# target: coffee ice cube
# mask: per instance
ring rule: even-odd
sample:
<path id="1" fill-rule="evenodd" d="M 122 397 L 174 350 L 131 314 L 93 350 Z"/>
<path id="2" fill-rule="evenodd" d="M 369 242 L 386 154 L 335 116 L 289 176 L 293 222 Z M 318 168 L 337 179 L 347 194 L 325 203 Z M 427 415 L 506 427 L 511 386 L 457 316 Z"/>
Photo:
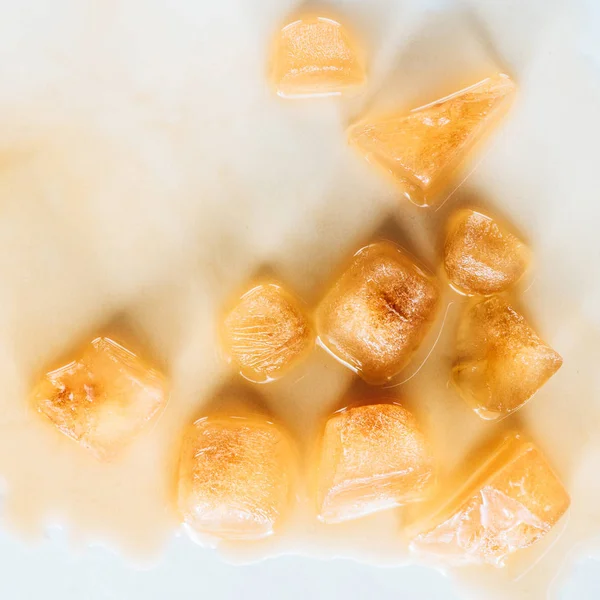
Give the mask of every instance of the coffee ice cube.
<path id="1" fill-rule="evenodd" d="M 396 404 L 375 404 L 345 409 L 328 418 L 322 440 L 318 480 L 318 493 L 319 517 L 323 522 L 334 523 L 357 518 L 379 511 L 423 499 L 427 494 L 434 479 L 434 465 L 432 456 L 426 440 L 412 414 L 404 408 Z"/>
<path id="2" fill-rule="evenodd" d="M 419 268 L 398 246 L 389 242 L 380 242 L 365 247 L 356 254 L 349 268 L 337 281 L 318 307 L 316 319 L 320 342 L 339 360 L 354 370 L 368 383 L 384 383 L 399 373 L 406 365 L 422 341 L 434 318 L 438 304 L 438 288 L 432 277 Z"/>
<path id="3" fill-rule="evenodd" d="M 444 267 L 450 282 L 457 291 L 469 295 L 490 295 L 504 291 L 516 283 L 523 275 L 527 267 L 529 259 L 529 251 L 522 241 L 498 222 L 488 216 L 474 210 L 464 209 L 455 214 L 450 220 L 444 246 Z"/>
<path id="4" fill-rule="evenodd" d="M 504 112 L 509 98 L 514 94 L 515 86 L 509 77 L 501 74 L 481 81 L 472 86 L 429 104 L 415 109 L 408 114 L 400 113 L 362 121 L 350 128 L 348 134 L 349 140 L 365 157 L 368 161 L 377 165 L 390 174 L 400 183 L 407 197 L 416 204 L 427 204 L 458 166 L 467 153 Z"/>
<path id="5" fill-rule="evenodd" d="M 292 465 L 293 454 L 291 442 L 283 430 L 263 417 L 254 415 L 247 417 L 221 416 L 198 419 L 191 427 L 184 438 L 180 461 L 178 491 L 178 506 L 185 523 L 196 533 L 213 538 L 246 540 L 259 539 L 271 535 L 280 523 L 286 511 L 291 491 Z"/>
<path id="6" fill-rule="evenodd" d="M 309 352 L 313 344 L 314 336 L 313 330 L 298 301 L 278 285 L 270 283 L 256 286 L 244 294 L 225 318 L 222 331 L 222 338 L 225 350 L 231 359 L 239 368 L 242 375 L 251 381 L 262 382 L 274 380 L 282 376 L 287 369 L 296 364 Z"/>
<path id="7" fill-rule="evenodd" d="M 274 77 L 278 95 L 285 97 L 317 96 L 338 94 L 347 89 L 362 84 L 365 77 L 363 68 L 353 41 L 344 27 L 336 21 L 321 17 L 308 16 L 286 25 L 281 31 L 276 42 L 274 61 Z"/>
<path id="8" fill-rule="evenodd" d="M 452 381 L 459 393 L 473 408 L 478 415 L 485 419 L 497 419 L 517 410 L 535 394 L 539 389 L 562 366 L 562 358 L 538 336 L 522 315 L 502 297 L 494 296 L 467 306 L 459 324 L 457 344 L 457 358 L 452 371 Z"/>
<path id="9" fill-rule="evenodd" d="M 146 365 L 143 360 L 110 338 L 100 336 L 91 342 L 80 357 L 64 366 L 47 373 L 32 392 L 33 406 L 61 431 L 100 458 L 111 458 L 125 446 L 164 409 L 168 400 L 168 393 L 165 379 L 158 371 Z"/>
<path id="10" fill-rule="evenodd" d="M 489 564 L 500 567 L 510 555 L 537 542 L 553 528 L 568 509 L 570 502 L 569 495 L 541 452 L 535 445 L 519 434 L 513 433 L 506 438 L 450 500 L 442 502 L 442 506 L 422 523 L 423 530 L 412 539 L 411 549 L 418 553 L 434 556 L 452 564 Z"/>

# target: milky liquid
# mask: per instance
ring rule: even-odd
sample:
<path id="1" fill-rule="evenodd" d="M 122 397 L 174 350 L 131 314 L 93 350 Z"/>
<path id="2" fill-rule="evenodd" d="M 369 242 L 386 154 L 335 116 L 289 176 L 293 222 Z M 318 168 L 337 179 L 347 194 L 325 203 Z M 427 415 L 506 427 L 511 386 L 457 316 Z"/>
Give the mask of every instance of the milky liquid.
<path id="1" fill-rule="evenodd" d="M 464 298 L 447 289 L 439 320 L 398 386 L 373 392 L 321 349 L 278 382 L 253 387 L 271 412 L 294 433 L 305 457 L 292 516 L 277 536 L 263 542 L 219 549 L 226 558 L 242 562 L 283 552 L 356 558 L 378 564 L 403 564 L 410 561 L 400 527 L 402 510 L 384 513 L 331 527 L 317 523 L 307 462 L 324 418 L 339 407 L 347 391 L 383 394 L 401 401 L 414 412 L 433 441 L 442 477 L 451 474 L 472 448 L 505 426 L 518 425 L 533 436 L 561 477 L 574 499 L 568 521 L 509 570 L 471 569 L 454 573 L 465 589 L 485 589 L 486 598 L 509 593 L 543 597 L 554 578 L 578 552 L 588 551 L 600 532 L 597 476 L 600 460 L 597 348 L 600 341 L 600 284 L 597 280 L 595 132 L 599 131 L 597 79 L 592 60 L 582 56 L 578 41 L 585 19 L 571 6 L 530 1 L 524 20 L 514 23 L 517 0 L 499 9 L 431 2 L 424 9 L 393 0 L 329 3 L 360 37 L 368 59 L 368 86 L 356 97 L 286 101 L 276 97 L 269 86 L 266 58 L 273 33 L 299 6 L 292 2 L 224 0 L 218 3 L 164 2 L 94 3 L 29 1 L 7 7 L 0 25 L 0 346 L 0 471 L 5 481 L 4 524 L 18 536 L 39 537 L 49 524 L 61 523 L 75 544 L 103 542 L 134 562 L 160 558 L 164 545 L 179 527 L 173 504 L 175 470 L 183 428 L 210 408 L 220 390 L 237 376 L 220 356 L 216 317 L 234 292 L 267 270 L 314 306 L 350 253 L 378 238 L 394 239 L 437 272 L 442 228 L 451 210 L 472 203 L 506 217 L 531 243 L 535 262 L 521 302 L 540 335 L 561 353 L 565 365 L 527 406 L 499 425 L 480 420 L 448 385 L 455 323 Z M 440 208 L 420 209 L 400 199 L 400 193 L 347 146 L 344 129 L 366 111 L 420 105 L 488 76 L 490 69 L 508 71 L 520 88 L 512 112 L 480 155 L 464 168 L 475 172 Z M 101 464 L 33 412 L 26 401 L 30 386 L 42 370 L 82 341 L 110 330 L 166 371 L 172 382 L 172 400 L 160 420 L 117 462 Z M 549 546 L 542 559 L 524 573 Z"/>

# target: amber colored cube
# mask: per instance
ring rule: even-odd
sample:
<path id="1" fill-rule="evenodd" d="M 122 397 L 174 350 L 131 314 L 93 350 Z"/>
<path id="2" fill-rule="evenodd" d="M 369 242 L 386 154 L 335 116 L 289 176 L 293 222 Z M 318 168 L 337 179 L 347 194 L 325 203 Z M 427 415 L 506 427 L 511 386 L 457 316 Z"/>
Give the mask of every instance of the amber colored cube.
<path id="1" fill-rule="evenodd" d="M 502 297 L 494 296 L 467 307 L 459 325 L 457 344 L 457 358 L 452 371 L 452 381 L 459 393 L 473 408 L 478 415 L 485 419 L 495 419 L 505 416 L 518 409 L 534 395 L 539 389 L 562 366 L 562 358 L 538 336 L 522 315 Z"/>
<path id="2" fill-rule="evenodd" d="M 422 341 L 435 316 L 439 295 L 437 286 L 432 277 L 419 268 L 398 246 L 389 242 L 379 242 L 363 248 L 355 256 L 349 268 L 334 285 L 317 309 L 317 330 L 321 343 L 339 360 L 354 370 L 368 383 L 384 383 L 399 373 L 406 365 Z"/>
<path id="3" fill-rule="evenodd" d="M 375 404 L 346 409 L 331 416 L 326 424 L 322 441 L 318 480 L 319 519 L 327 523 L 334 523 L 357 518 L 425 498 L 434 480 L 434 466 L 429 447 L 412 414 L 398 404 Z"/>
<path id="4" fill-rule="evenodd" d="M 525 272 L 529 261 L 529 251 L 522 241 L 495 220 L 477 211 L 464 208 L 450 219 L 444 246 L 444 265 L 446 273 L 452 285 L 457 291 L 469 295 L 490 295 L 505 291 L 519 280 Z"/>
<path id="5" fill-rule="evenodd" d="M 286 433 L 278 426 L 259 416 L 244 417 L 207 417 L 195 422 L 184 438 L 179 468 L 178 503 L 180 512 L 186 524 L 196 533 L 214 538 L 248 540 L 263 538 L 273 533 L 287 510 L 291 489 L 293 455 L 291 443 Z"/>
<path id="6" fill-rule="evenodd" d="M 286 25 L 281 31 L 276 41 L 274 61 L 274 78 L 279 96 L 287 97 L 316 96 L 338 94 L 347 89 L 364 83 L 365 74 L 353 41 L 343 26 L 334 20 L 321 17 L 308 16 Z"/>
<path id="7" fill-rule="evenodd" d="M 449 96 L 413 110 L 407 114 L 393 114 L 360 122 L 349 129 L 349 141 L 371 162 L 381 167 L 400 183 L 409 199 L 417 204 L 428 204 L 428 198 L 436 193 L 453 173 L 472 146 L 481 139 L 491 126 L 505 111 L 508 98 L 513 95 L 515 84 L 505 75 L 498 75 L 484 80 Z"/>
<path id="8" fill-rule="evenodd" d="M 34 407 L 45 416 L 62 432 L 79 443 L 100 458 L 111 458 L 125 446 L 151 421 L 162 411 L 168 400 L 167 386 L 164 377 L 156 370 L 147 366 L 139 357 L 107 337 L 98 337 L 87 346 L 81 357 L 60 368 L 47 373 L 33 391 L 32 400 Z"/>
<path id="9" fill-rule="evenodd" d="M 242 375 L 251 381 L 260 382 L 275 380 L 284 374 L 287 369 L 296 364 L 313 348 L 314 332 L 298 301 L 278 285 L 270 283 L 256 286 L 244 294 L 225 318 L 222 330 L 222 339 L 225 350 L 231 359 L 239 368 Z"/>
<path id="10" fill-rule="evenodd" d="M 436 556 L 450 563 L 459 564 L 489 564 L 502 567 L 509 555 L 538 541 L 554 527 L 570 506 L 569 495 L 541 452 L 535 445 L 518 434 L 511 434 L 480 467 L 463 487 L 429 519 L 426 526 L 412 541 L 411 548 L 416 552 Z"/>

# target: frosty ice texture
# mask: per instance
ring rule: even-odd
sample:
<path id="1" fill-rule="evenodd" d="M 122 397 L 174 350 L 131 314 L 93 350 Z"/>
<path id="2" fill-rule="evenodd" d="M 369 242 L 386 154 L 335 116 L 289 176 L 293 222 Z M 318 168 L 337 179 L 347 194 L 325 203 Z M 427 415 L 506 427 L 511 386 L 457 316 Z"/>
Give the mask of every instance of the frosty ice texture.
<path id="1" fill-rule="evenodd" d="M 308 16 L 289 24 L 282 29 L 276 43 L 274 62 L 274 77 L 279 96 L 288 97 L 315 96 L 337 94 L 348 88 L 361 84 L 364 80 L 364 72 L 357 55 L 354 44 L 344 27 L 339 23 L 328 18 Z"/>
<path id="2" fill-rule="evenodd" d="M 512 81 L 504 74 L 487 79 L 447 97 L 413 110 L 409 113 L 391 114 L 379 118 L 367 119 L 351 127 L 349 131 L 349 141 L 358 148 L 368 161 L 378 165 L 393 176 L 402 186 L 406 195 L 416 204 L 426 204 L 456 168 L 469 150 L 482 136 L 504 111 L 507 98 L 513 94 L 515 87 Z"/>
<path id="3" fill-rule="evenodd" d="M 311 348 L 314 336 L 312 328 L 296 300 L 281 287 L 274 284 L 262 284 L 253 288 L 242 296 L 236 305 L 225 318 L 222 337 L 226 351 L 245 377 L 253 381 L 262 382 L 276 379 L 284 373 L 286 369 L 297 363 Z"/>
<path id="4" fill-rule="evenodd" d="M 433 459 L 426 441 L 411 413 L 397 404 L 376 404 L 345 409 L 331 416 L 326 424 L 321 447 L 318 500 L 321 520 L 328 524 L 353 519 L 420 499 L 426 495 L 434 476 Z"/>
<path id="5" fill-rule="evenodd" d="M 245 417 L 210 417 L 196 421 L 185 436 L 180 461 L 178 492 L 178 503 L 180 512 L 186 524 L 198 533 L 222 539 L 260 539 L 273 533 L 287 508 L 291 485 L 292 452 L 290 442 L 285 432 L 276 425 L 259 416 Z"/>
<path id="6" fill-rule="evenodd" d="M 459 325 L 457 344 L 457 359 L 452 371 L 452 380 L 459 393 L 483 419 L 494 419 L 507 415 L 520 407 L 535 394 L 538 390 L 562 365 L 562 358 L 538 336 L 521 314 L 502 297 L 494 296 L 468 306 Z"/>
<path id="7" fill-rule="evenodd" d="M 160 373 L 144 364 L 140 358 L 109 338 L 99 337 L 89 344 L 81 357 L 60 368 L 47 373 L 34 390 L 32 396 L 34 407 L 45 416 L 61 431 L 101 458 L 110 458 L 129 442 L 150 421 L 164 408 L 169 397 L 164 377 Z"/>
<path id="8" fill-rule="evenodd" d="M 562 484 L 538 448 L 518 434 L 512 434 L 501 444 L 475 473 L 462 489 L 431 518 L 427 527 L 415 537 L 411 545 L 414 551 L 437 556 L 452 564 L 489 564 L 501 567 L 509 555 L 536 542 L 553 528 L 569 507 L 570 499 Z"/>
<path id="9" fill-rule="evenodd" d="M 448 278 L 456 289 L 468 295 L 490 295 L 504 291 L 517 282 L 525 272 L 529 258 L 529 252 L 525 245 L 514 235 L 492 218 L 474 210 L 466 209 L 458 212 L 450 221 L 444 247 L 444 265 Z"/>
<path id="10" fill-rule="evenodd" d="M 366 247 L 357 253 L 349 268 L 334 285 L 317 309 L 317 331 L 322 344 L 341 361 L 353 369 L 368 383 L 383 383 L 396 375 L 404 368 L 423 339 L 435 315 L 438 302 L 438 289 L 433 279 L 425 273 L 397 246 L 388 242 L 379 242 Z"/>

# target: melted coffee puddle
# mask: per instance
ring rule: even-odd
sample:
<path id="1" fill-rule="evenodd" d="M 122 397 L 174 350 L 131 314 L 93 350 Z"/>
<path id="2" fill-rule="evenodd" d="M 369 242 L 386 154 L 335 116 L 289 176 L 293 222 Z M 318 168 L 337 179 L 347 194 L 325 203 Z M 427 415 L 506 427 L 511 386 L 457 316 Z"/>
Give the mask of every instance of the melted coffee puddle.
<path id="1" fill-rule="evenodd" d="M 505 426 L 517 425 L 532 436 L 554 466 L 573 498 L 565 524 L 504 569 L 461 569 L 450 574 L 475 593 L 543 597 L 566 559 L 590 550 L 600 531 L 595 475 L 600 467 L 600 381 L 594 359 L 600 344 L 599 286 L 592 273 L 597 241 L 593 202 L 584 201 L 595 187 L 594 144 L 581 133 L 599 129 L 598 92 L 566 31 L 577 32 L 576 17 L 532 6 L 530 31 L 506 35 L 504 16 L 443 9 L 420 13 L 386 0 L 363 6 L 339 2 L 340 12 L 359 33 L 371 66 L 366 91 L 348 99 L 285 101 L 273 95 L 266 81 L 265 60 L 271 37 L 295 6 L 265 0 L 259 9 L 231 0 L 212 6 L 169 11 L 159 3 L 107 8 L 99 21 L 109 42 L 99 51 L 96 37 L 64 36 L 59 45 L 77 57 L 64 72 L 40 54 L 60 41 L 49 32 L 23 60 L 32 80 L 18 85 L 0 102 L 0 129 L 7 132 L 0 148 L 0 371 L 0 472 L 5 482 L 4 521 L 16 534 L 36 539 L 52 524 L 61 524 L 74 544 L 103 543 L 138 563 L 160 558 L 179 521 L 173 510 L 174 476 L 183 429 L 213 401 L 220 388 L 238 377 L 223 361 L 216 338 L 217 316 L 230 295 L 267 269 L 314 308 L 342 263 L 361 246 L 380 238 L 395 240 L 436 272 L 441 228 L 452 209 L 471 204 L 504 216 L 529 238 L 535 266 L 520 303 L 536 328 L 564 357 L 564 366 L 528 405 L 500 425 L 480 420 L 449 386 L 455 324 L 464 298 L 447 289 L 437 325 L 397 384 L 382 390 L 357 384 L 353 374 L 320 349 L 277 383 L 253 387 L 272 413 L 293 432 L 304 452 L 303 472 L 309 473 L 311 450 L 324 420 L 353 391 L 403 401 L 432 439 L 442 478 L 449 476 L 474 448 Z M 345 126 L 367 110 L 382 110 L 387 103 L 412 108 L 487 76 L 490 68 L 508 70 L 519 85 L 519 98 L 470 178 L 438 209 L 419 209 L 406 202 L 345 144 Z M 113 463 L 100 463 L 34 413 L 26 397 L 40 370 L 80 343 L 109 330 L 165 371 L 172 383 L 171 400 L 160 420 Z M 411 562 L 401 530 L 401 509 L 330 527 L 317 522 L 307 477 L 301 479 L 292 516 L 277 536 L 255 544 L 222 545 L 218 552 L 237 563 L 285 553 L 346 557 L 381 565 L 402 565 Z M 82 32 L 93 16 L 84 12 L 69 15 Z M 138 28 L 138 11 L 147 13 L 147 27 Z M 537 48 L 557 47 L 552 57 Z M 20 14 L 11 27 L 25 27 Z"/>

